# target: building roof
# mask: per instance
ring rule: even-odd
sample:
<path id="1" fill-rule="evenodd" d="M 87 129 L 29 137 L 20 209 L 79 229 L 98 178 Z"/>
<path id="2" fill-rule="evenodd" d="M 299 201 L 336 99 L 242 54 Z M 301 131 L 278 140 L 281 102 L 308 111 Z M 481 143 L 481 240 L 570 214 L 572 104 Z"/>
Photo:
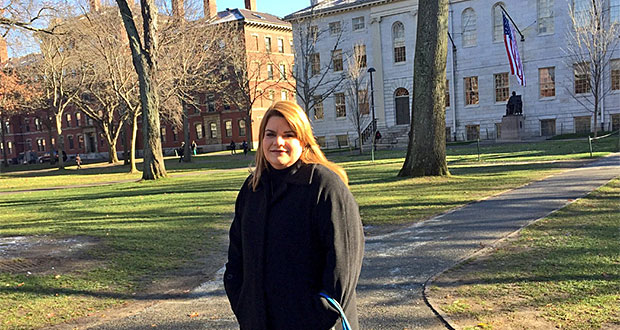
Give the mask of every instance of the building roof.
<path id="1" fill-rule="evenodd" d="M 216 22 L 243 21 L 252 24 L 264 25 L 274 27 L 276 28 L 291 29 L 291 23 L 284 21 L 278 17 L 270 14 L 253 11 L 245 9 L 236 8 L 234 9 L 227 9 L 223 11 L 218 12 L 217 15 Z"/>
<path id="2" fill-rule="evenodd" d="M 286 16 L 283 19 L 287 21 L 291 21 L 309 16 L 312 16 L 318 14 L 329 14 L 329 13 L 347 10 L 374 5 L 398 1 L 403 1 L 401 0 L 324 0 Z"/>

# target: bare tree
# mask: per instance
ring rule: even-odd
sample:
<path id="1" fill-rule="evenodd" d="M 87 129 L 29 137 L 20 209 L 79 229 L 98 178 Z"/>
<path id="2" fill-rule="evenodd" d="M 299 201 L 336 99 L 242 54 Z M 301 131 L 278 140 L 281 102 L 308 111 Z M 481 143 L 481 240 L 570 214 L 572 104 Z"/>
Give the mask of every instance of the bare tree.
<path id="1" fill-rule="evenodd" d="M 620 24 L 610 19 L 610 10 L 606 7 L 608 2 L 604 0 L 586 0 L 582 1 L 576 1 L 569 5 L 569 15 L 572 27 L 567 34 L 567 43 L 565 49 L 567 66 L 574 72 L 575 84 L 572 88 L 567 87 L 568 92 L 572 95 L 575 100 L 594 115 L 594 138 L 598 132 L 598 119 L 601 113 L 600 108 L 602 99 L 611 91 L 611 86 L 603 86 L 602 82 L 606 78 L 606 74 L 609 70 L 610 64 L 619 41 Z"/>
<path id="2" fill-rule="evenodd" d="M 140 0 L 143 26 L 143 37 L 140 38 L 139 31 L 136 27 L 132 11 L 126 0 L 116 0 L 123 20 L 130 44 L 134 66 L 139 79 L 140 93 L 143 120 L 142 121 L 144 136 L 144 151 L 143 180 L 153 180 L 167 176 L 162 152 L 159 111 L 159 105 L 156 82 L 157 66 L 157 9 L 154 0 Z"/>
<path id="3" fill-rule="evenodd" d="M 303 108 L 309 116 L 316 103 L 321 103 L 339 89 L 346 76 L 343 72 L 334 71 L 334 61 L 330 58 L 320 58 L 321 50 L 316 48 L 317 45 L 327 45 L 326 39 L 333 39 L 330 54 L 335 54 L 339 52 L 346 28 L 343 22 L 333 22 L 331 28 L 319 28 L 318 21 L 321 16 L 311 12 L 303 16 L 290 18 L 294 27 L 295 63 L 292 73 L 295 83 L 294 88 Z M 340 51 L 341 56 L 347 55 Z"/>
<path id="4" fill-rule="evenodd" d="M 405 161 L 398 175 L 403 176 L 426 176 L 449 175 L 446 159 L 445 132 L 445 106 L 444 99 L 445 95 L 448 19 L 448 0 L 420 0 L 419 6 L 414 67 L 414 96 L 411 119 L 411 127 L 409 135 L 409 142 Z"/>
<path id="5" fill-rule="evenodd" d="M 220 61 L 227 56 L 228 50 L 220 46 L 220 42 L 233 35 L 230 24 L 213 24 L 208 20 L 203 19 L 190 21 L 176 14 L 161 31 L 161 52 L 167 55 L 161 59 L 159 79 L 162 104 L 167 111 L 163 113 L 167 120 L 178 128 L 182 127 L 184 134 L 184 162 L 191 162 L 190 142 L 189 109 L 200 109 L 199 94 L 209 90 L 215 90 L 221 82 L 219 71 Z"/>
<path id="6" fill-rule="evenodd" d="M 0 3 L 0 36 L 6 36 L 10 30 L 17 28 L 18 29 L 34 32 L 52 33 L 56 26 L 55 24 L 49 25 L 46 21 L 55 11 L 52 5 L 45 2 L 32 0 L 7 0 Z M 39 26 L 46 26 L 44 28 Z"/>
<path id="7" fill-rule="evenodd" d="M 59 165 L 60 169 L 64 168 L 63 153 L 65 149 L 62 128 L 63 116 L 68 107 L 80 96 L 80 90 L 85 78 L 85 73 L 78 58 L 78 46 L 82 42 L 77 35 L 72 33 L 71 25 L 64 24 L 59 27 L 62 31 L 58 34 L 37 33 L 41 54 L 35 66 L 38 70 L 37 76 L 41 79 L 43 94 L 39 104 L 44 108 L 49 108 L 54 119 Z"/>
<path id="8" fill-rule="evenodd" d="M 362 132 L 371 121 L 369 114 L 368 89 L 366 79 L 366 59 L 365 46 L 361 44 L 355 44 L 353 54 L 347 58 L 346 78 L 344 85 L 346 89 L 347 117 L 352 123 L 356 131 L 360 149 L 360 154 L 363 154 L 363 141 Z"/>
<path id="9" fill-rule="evenodd" d="M 239 109 L 244 111 L 245 115 L 246 129 L 246 138 L 251 149 L 252 147 L 252 110 L 256 102 L 267 94 L 270 89 L 278 85 L 281 80 L 280 75 L 274 77 L 272 70 L 270 74 L 268 68 L 270 60 L 269 54 L 263 53 L 252 54 L 252 57 L 248 56 L 243 33 L 242 23 L 234 22 L 218 24 L 230 24 L 230 33 L 228 38 L 220 40 L 222 48 L 226 50 L 227 55 L 221 62 L 219 76 L 221 80 L 224 92 L 222 92 L 223 101 L 234 106 Z"/>

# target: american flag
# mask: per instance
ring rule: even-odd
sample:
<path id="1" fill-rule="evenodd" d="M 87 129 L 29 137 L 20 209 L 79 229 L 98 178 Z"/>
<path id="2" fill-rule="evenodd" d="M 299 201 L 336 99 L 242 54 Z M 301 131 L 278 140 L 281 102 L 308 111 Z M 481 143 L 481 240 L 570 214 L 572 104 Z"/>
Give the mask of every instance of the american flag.
<path id="1" fill-rule="evenodd" d="M 504 34 L 504 41 L 510 65 L 512 75 L 515 75 L 521 86 L 525 86 L 526 84 L 521 59 L 518 51 L 517 44 L 515 36 L 514 31 L 504 13 L 502 13 L 503 20 Z"/>

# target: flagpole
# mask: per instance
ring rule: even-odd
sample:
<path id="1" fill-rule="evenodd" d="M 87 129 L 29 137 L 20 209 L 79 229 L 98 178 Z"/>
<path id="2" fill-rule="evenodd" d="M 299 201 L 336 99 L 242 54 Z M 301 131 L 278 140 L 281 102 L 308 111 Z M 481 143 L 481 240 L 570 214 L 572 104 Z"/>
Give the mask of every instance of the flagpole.
<path id="1" fill-rule="evenodd" d="M 524 42 L 525 40 L 524 36 L 519 29 L 511 17 L 503 7 L 501 4 L 500 6 L 499 6 L 512 23 L 515 28 L 520 35 L 521 37 L 521 41 Z"/>

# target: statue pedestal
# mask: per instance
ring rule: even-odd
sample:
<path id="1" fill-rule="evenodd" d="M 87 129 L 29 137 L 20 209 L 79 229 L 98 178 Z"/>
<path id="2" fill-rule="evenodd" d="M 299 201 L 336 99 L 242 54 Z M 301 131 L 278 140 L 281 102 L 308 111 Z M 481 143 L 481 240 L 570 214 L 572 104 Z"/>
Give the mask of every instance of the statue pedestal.
<path id="1" fill-rule="evenodd" d="M 504 141 L 520 141 L 523 135 L 523 115 L 506 115 L 502 118 L 500 135 L 499 140 Z"/>

